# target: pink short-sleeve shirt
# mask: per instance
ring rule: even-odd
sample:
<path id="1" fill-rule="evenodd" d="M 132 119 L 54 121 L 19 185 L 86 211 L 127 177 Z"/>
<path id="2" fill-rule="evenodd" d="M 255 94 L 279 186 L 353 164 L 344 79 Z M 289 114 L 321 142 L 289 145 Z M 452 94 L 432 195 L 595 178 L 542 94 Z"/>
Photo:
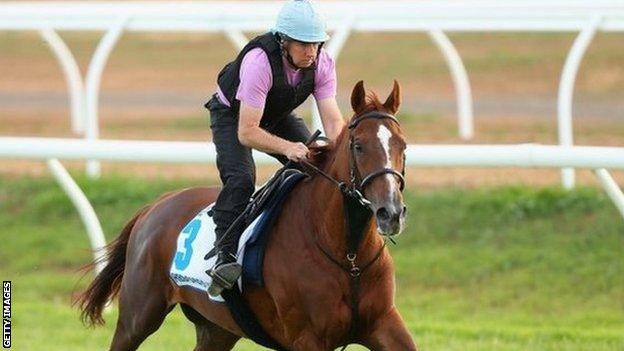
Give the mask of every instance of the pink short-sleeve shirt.
<path id="1" fill-rule="evenodd" d="M 237 99 L 252 107 L 262 109 L 264 108 L 267 95 L 273 84 L 272 70 L 266 53 L 260 48 L 255 48 L 246 53 L 242 60 L 239 74 L 240 82 L 236 95 Z M 335 63 L 333 59 L 325 50 L 321 50 L 316 62 L 317 66 L 315 73 L 315 86 L 313 95 L 317 101 L 336 96 L 336 78 Z M 303 76 L 303 71 L 292 68 L 284 58 L 283 67 L 289 84 L 294 87 L 300 82 Z M 226 98 L 218 86 L 217 89 L 218 99 L 224 104 L 230 107 L 230 103 Z"/>

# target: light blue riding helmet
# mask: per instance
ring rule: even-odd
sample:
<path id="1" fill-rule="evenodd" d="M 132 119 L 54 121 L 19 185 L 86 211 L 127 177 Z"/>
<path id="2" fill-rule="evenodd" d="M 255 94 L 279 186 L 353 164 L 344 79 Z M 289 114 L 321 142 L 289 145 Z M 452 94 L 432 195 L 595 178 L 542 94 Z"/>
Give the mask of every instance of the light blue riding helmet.
<path id="1" fill-rule="evenodd" d="M 278 15 L 276 25 L 272 30 L 273 33 L 281 33 L 295 40 L 308 43 L 318 43 L 327 41 L 329 37 L 325 30 L 325 26 L 324 22 L 316 10 L 313 4 L 308 0 L 290 0 L 283 6 Z"/>

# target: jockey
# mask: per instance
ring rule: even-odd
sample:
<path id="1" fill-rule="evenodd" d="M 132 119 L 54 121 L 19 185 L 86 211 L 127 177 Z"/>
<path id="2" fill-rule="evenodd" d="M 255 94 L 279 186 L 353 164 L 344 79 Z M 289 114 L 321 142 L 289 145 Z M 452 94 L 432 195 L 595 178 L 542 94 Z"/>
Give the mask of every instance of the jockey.
<path id="1" fill-rule="evenodd" d="M 322 47 L 329 37 L 325 30 L 325 25 L 309 0 L 289 0 L 279 13 L 275 27 L 269 32 L 253 39 L 243 48 L 234 61 L 227 64 L 218 75 L 216 92 L 204 106 L 210 110 L 210 124 L 217 155 L 217 165 L 223 186 L 213 209 L 213 215 L 218 246 L 215 266 L 207 272 L 213 279 L 208 291 L 214 297 L 233 286 L 243 270 L 236 260 L 238 241 L 243 228 L 232 228 L 225 238 L 221 240 L 232 223 L 244 210 L 255 188 L 255 168 L 251 149 L 256 149 L 271 155 L 284 164 L 289 160 L 297 162 L 305 158 L 309 151 L 304 142 L 312 135 L 302 120 L 293 114 L 294 110 L 312 94 L 317 102 L 323 126 L 328 138 L 333 141 L 344 127 L 344 121 L 336 101 L 336 74 L 334 61 Z"/>

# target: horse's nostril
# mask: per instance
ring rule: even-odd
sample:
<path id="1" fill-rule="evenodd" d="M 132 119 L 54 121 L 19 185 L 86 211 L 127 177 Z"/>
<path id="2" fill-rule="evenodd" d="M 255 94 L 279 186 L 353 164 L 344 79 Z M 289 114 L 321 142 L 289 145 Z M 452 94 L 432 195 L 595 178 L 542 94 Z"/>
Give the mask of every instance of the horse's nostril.
<path id="1" fill-rule="evenodd" d="M 390 216 L 388 212 L 385 207 L 381 207 L 383 208 L 378 209 L 376 213 L 377 218 L 383 220 L 388 220 Z"/>
<path id="2" fill-rule="evenodd" d="M 407 207 L 405 206 L 403 206 L 401 215 L 404 216 L 405 216 L 407 211 Z"/>

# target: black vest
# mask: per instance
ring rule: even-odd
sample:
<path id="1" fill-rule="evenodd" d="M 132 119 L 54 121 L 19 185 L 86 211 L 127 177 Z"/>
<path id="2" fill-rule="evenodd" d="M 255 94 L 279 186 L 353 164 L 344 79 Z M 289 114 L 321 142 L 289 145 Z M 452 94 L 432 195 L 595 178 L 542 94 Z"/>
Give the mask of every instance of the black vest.
<path id="1" fill-rule="evenodd" d="M 251 50 L 259 47 L 266 53 L 272 70 L 273 83 L 268 93 L 260 125 L 265 128 L 275 124 L 287 116 L 307 99 L 314 89 L 314 81 L 316 65 L 303 71 L 303 78 L 295 88 L 288 83 L 284 71 L 281 50 L 280 46 L 275 35 L 269 32 L 253 39 L 244 47 L 235 60 L 227 64 L 219 74 L 217 82 L 219 87 L 229 102 L 237 115 L 241 102 L 235 98 L 240 81 L 239 76 L 240 67 L 243 57 Z"/>

